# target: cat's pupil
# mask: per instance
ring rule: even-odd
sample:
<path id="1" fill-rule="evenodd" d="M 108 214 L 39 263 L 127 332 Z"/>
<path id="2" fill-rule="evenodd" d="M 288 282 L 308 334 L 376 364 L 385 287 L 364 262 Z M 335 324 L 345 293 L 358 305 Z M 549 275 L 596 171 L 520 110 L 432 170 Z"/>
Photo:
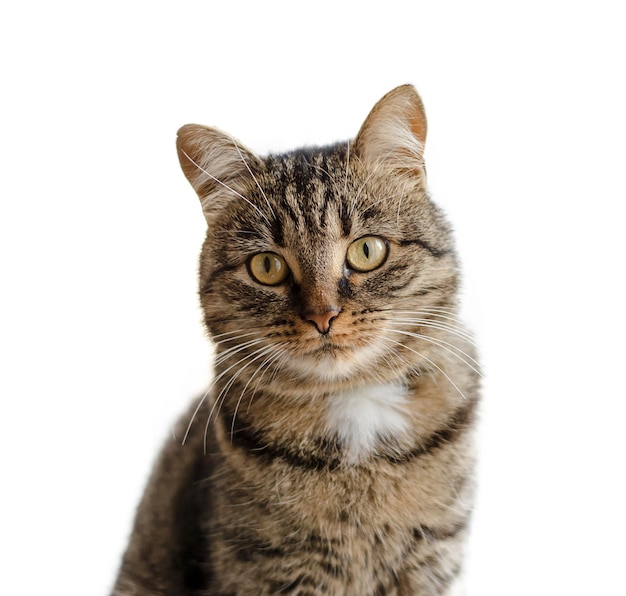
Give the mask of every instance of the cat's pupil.
<path id="1" fill-rule="evenodd" d="M 271 268 L 271 264 L 270 259 L 267 255 L 264 260 L 264 268 L 266 273 L 269 274 Z"/>
<path id="2" fill-rule="evenodd" d="M 363 251 L 365 255 L 365 257 L 369 259 L 369 255 L 370 251 L 369 247 L 367 243 L 364 243 L 363 247 Z"/>

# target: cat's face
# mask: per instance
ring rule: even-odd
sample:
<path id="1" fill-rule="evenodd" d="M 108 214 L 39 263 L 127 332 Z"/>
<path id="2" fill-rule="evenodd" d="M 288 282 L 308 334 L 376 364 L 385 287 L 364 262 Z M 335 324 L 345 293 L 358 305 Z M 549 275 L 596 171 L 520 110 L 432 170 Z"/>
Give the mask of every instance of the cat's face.
<path id="1" fill-rule="evenodd" d="M 312 378 L 334 382 L 354 377 L 390 380 L 402 370 L 415 367 L 415 354 L 427 355 L 430 343 L 408 331 L 410 321 L 455 306 L 456 269 L 448 227 L 425 193 L 422 153 L 425 129 L 420 103 L 411 87 L 397 89 L 378 103 L 354 142 L 260 159 L 226 135 L 214 130 L 191 126 L 180 130 L 179 145 L 182 166 L 201 197 L 209 228 L 201 259 L 201 295 L 206 324 L 223 355 L 259 370 L 280 367 L 296 379 Z"/>

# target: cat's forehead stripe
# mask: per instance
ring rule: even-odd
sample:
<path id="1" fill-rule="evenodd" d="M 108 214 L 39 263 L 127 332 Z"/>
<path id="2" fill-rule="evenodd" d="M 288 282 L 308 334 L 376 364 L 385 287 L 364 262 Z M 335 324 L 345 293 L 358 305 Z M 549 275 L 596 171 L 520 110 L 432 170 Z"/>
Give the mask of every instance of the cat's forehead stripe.
<path id="1" fill-rule="evenodd" d="M 284 227 L 288 224 L 295 230 L 302 232 L 321 230 L 327 231 L 329 226 L 338 225 L 343 235 L 349 234 L 352 225 L 344 203 L 349 199 L 338 193 L 338 187 L 333 178 L 333 169 L 341 168 L 342 173 L 345 166 L 335 159 L 335 163 L 330 163 L 330 155 L 322 151 L 315 153 L 300 151 L 284 156 L 268 158 L 268 167 L 270 175 L 266 178 L 265 192 L 271 194 L 276 202 L 275 215 L 272 225 L 272 233 L 278 246 L 284 245 Z"/>

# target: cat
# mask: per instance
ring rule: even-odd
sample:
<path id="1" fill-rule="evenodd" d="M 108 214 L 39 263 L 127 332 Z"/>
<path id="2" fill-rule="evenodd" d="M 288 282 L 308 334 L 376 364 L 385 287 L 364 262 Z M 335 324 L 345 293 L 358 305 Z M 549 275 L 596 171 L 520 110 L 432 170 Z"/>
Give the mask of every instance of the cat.
<path id="1" fill-rule="evenodd" d="M 205 324 L 216 347 L 215 376 L 210 390 L 179 420 L 175 440 L 168 441 L 149 479 L 113 592 L 114 596 L 137 595 L 438 595 L 451 594 L 460 574 L 474 491 L 474 430 L 479 400 L 479 370 L 471 337 L 458 320 L 459 267 L 450 228 L 428 195 L 423 155 L 427 126 L 422 102 L 412 85 L 394 88 L 375 105 L 353 141 L 261 158 L 220 130 L 188 124 L 178 132 L 177 147 L 182 170 L 200 198 L 208 229 L 200 260 L 200 295 Z"/>

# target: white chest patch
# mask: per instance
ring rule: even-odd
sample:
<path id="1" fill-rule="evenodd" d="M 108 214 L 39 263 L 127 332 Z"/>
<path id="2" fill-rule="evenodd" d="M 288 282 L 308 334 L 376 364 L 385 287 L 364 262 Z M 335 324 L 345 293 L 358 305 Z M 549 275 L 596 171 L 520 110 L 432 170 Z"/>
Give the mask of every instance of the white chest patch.
<path id="1" fill-rule="evenodd" d="M 408 419 L 406 406 L 408 402 L 406 387 L 390 384 L 368 386 L 335 394 L 330 397 L 327 415 L 327 426 L 330 432 L 337 436 L 346 450 L 348 461 L 355 462 L 362 460 L 374 453 L 380 440 L 389 439 L 405 433 L 408 427 Z"/>

